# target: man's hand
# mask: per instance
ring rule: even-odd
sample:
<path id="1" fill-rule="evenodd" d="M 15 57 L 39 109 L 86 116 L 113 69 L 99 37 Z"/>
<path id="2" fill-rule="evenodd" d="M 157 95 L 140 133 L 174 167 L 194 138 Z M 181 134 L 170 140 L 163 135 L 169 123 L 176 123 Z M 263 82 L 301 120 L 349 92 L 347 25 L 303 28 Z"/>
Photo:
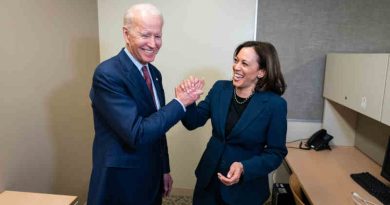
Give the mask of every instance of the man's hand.
<path id="1" fill-rule="evenodd" d="M 226 177 L 221 174 L 222 173 L 217 173 L 219 179 L 224 185 L 229 186 L 233 185 L 238 183 L 243 172 L 244 171 L 243 166 L 241 162 L 234 162 L 230 167 L 230 169 Z"/>
<path id="2" fill-rule="evenodd" d="M 179 85 L 175 88 L 175 92 L 176 98 L 182 102 L 185 106 L 187 106 L 193 103 L 201 97 L 199 96 L 203 94 L 203 92 L 204 80 L 201 80 L 195 77 L 191 76 L 189 78 L 185 80 Z"/>
<path id="3" fill-rule="evenodd" d="M 171 176 L 170 173 L 167 173 L 163 175 L 164 188 L 163 193 L 163 197 L 168 197 L 170 194 L 172 190 L 172 187 L 173 181 Z"/>

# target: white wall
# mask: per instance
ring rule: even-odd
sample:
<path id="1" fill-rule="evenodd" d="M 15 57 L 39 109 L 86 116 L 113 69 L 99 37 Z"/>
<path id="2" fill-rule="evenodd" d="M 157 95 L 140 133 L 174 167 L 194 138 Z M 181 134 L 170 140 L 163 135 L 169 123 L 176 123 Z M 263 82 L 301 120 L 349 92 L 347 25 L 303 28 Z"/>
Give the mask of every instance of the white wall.
<path id="1" fill-rule="evenodd" d="M 222 0 L 155 0 L 150 2 L 154 4 L 160 9 L 164 16 L 163 45 L 154 64 L 159 68 L 163 75 L 163 82 L 167 100 L 171 100 L 174 96 L 174 87 L 182 80 L 191 75 L 195 75 L 206 79 L 206 92 L 217 79 L 231 79 L 231 66 L 235 47 L 240 43 L 247 40 L 253 40 L 255 24 L 256 0 L 241 1 L 237 0 L 226 1 Z M 210 125 L 191 132 L 187 131 L 180 123 L 168 132 L 168 140 L 172 174 L 174 178 L 174 187 L 193 189 L 195 181 L 194 171 L 211 133 Z M 100 48 L 101 61 L 117 54 L 124 45 L 121 32 L 122 18 L 125 10 L 131 5 L 142 1 L 118 0 L 120 1 L 98 0 Z"/>

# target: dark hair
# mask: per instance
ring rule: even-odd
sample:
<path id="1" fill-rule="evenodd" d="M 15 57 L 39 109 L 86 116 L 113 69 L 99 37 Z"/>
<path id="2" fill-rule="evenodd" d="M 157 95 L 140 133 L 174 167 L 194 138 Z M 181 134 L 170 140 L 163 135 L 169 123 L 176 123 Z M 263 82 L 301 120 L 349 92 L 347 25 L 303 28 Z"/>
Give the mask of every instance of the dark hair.
<path id="1" fill-rule="evenodd" d="M 258 56 L 258 61 L 259 69 L 263 69 L 266 71 L 264 77 L 259 79 L 255 87 L 255 91 L 271 91 L 279 95 L 282 95 L 286 89 L 286 84 L 284 80 L 283 76 L 281 72 L 281 68 L 277 52 L 275 48 L 272 44 L 267 42 L 253 41 L 248 41 L 241 44 L 236 48 L 234 54 L 235 58 L 242 48 L 247 47 L 253 47 Z"/>

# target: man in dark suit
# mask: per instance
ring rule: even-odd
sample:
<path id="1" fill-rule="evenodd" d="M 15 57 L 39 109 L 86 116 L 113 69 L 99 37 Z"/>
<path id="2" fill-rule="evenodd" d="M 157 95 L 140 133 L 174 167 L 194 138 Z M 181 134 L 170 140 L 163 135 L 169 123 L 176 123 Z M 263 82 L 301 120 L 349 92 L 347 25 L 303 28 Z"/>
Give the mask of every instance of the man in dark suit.
<path id="1" fill-rule="evenodd" d="M 162 203 L 162 196 L 166 196 L 170 193 L 172 186 L 172 180 L 170 173 L 167 144 L 165 133 L 185 115 L 185 107 L 199 98 L 199 92 L 183 92 L 176 88 L 176 98 L 165 105 L 164 91 L 162 85 L 161 73 L 151 63 L 160 49 L 162 42 L 162 33 L 163 19 L 161 14 L 157 8 L 150 4 L 138 4 L 131 7 L 126 13 L 124 17 L 123 35 L 126 45 L 117 56 L 103 62 L 96 68 L 90 93 L 94 116 L 95 135 L 93 147 L 93 164 L 88 197 L 88 205 L 157 205 Z"/>

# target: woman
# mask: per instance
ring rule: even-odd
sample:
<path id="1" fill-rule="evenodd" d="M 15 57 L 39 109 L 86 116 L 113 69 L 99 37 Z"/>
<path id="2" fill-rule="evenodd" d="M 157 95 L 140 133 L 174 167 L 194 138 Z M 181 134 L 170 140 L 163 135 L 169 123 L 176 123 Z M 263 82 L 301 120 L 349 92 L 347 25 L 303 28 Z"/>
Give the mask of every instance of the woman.
<path id="1" fill-rule="evenodd" d="M 286 122 L 287 106 L 286 101 L 279 96 L 284 93 L 286 86 L 281 71 L 277 53 L 273 45 L 265 42 L 249 41 L 243 43 L 237 47 L 234 53 L 233 73 L 232 81 L 217 81 L 209 92 L 205 99 L 197 105 L 193 104 L 188 107 L 186 114 L 182 121 L 183 125 L 190 130 L 203 126 L 210 117 L 212 125 L 212 135 L 209 141 L 195 172 L 197 179 L 193 200 L 193 205 L 206 205 L 219 204 L 240 205 L 263 204 L 269 196 L 268 174 L 279 166 L 287 153 L 285 144 L 286 138 L 287 120 Z M 196 82 L 187 81 L 181 85 L 183 90 L 196 89 Z"/>

